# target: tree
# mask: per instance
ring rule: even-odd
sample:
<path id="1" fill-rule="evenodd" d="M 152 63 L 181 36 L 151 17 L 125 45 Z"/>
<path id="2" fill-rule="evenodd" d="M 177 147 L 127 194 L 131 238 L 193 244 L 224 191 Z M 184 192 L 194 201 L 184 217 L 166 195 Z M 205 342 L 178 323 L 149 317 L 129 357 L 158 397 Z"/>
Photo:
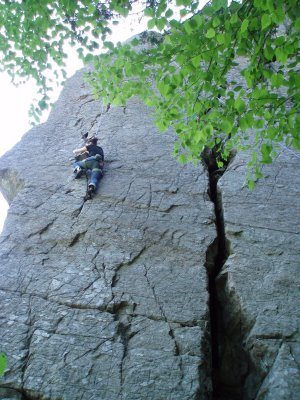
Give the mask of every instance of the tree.
<path id="1" fill-rule="evenodd" d="M 32 115 L 37 120 L 42 110 L 48 107 L 49 97 L 48 95 L 55 81 L 61 83 L 66 79 L 65 62 L 67 56 L 65 47 L 67 43 L 73 46 L 77 45 L 79 55 L 83 58 L 85 50 L 91 52 L 96 51 L 99 47 L 99 40 L 104 40 L 106 35 L 111 32 L 108 26 L 109 21 L 116 18 L 118 14 L 127 15 L 131 7 L 131 1 L 124 1 L 124 8 L 120 0 L 104 1 L 77 0 L 13 0 L 9 1 L 0 0 L 0 59 L 1 71 L 6 70 L 15 84 L 22 83 L 29 78 L 33 78 L 39 87 L 39 105 L 31 110 Z"/>
<path id="2" fill-rule="evenodd" d="M 181 162 L 198 160 L 205 148 L 214 148 L 218 156 L 219 167 L 227 159 L 232 149 L 252 149 L 252 158 L 249 164 L 253 173 L 248 179 L 251 188 L 255 179 L 261 177 L 261 165 L 271 163 L 278 153 L 278 143 L 300 150 L 299 86 L 299 43 L 300 11 L 296 0 L 253 0 L 233 1 L 228 7 L 227 0 L 213 0 L 200 9 L 199 0 L 151 0 L 143 2 L 145 16 L 149 18 L 148 29 L 155 28 L 163 33 L 161 40 L 152 48 L 144 51 L 134 51 L 142 37 L 129 44 L 115 46 L 107 40 L 109 20 L 115 20 L 117 14 L 128 15 L 135 0 L 87 1 L 64 0 L 52 2 L 45 0 L 4 2 L 0 0 L 1 29 L 0 49 L 4 55 L 2 63 L 12 75 L 32 76 L 40 83 L 43 96 L 41 108 L 47 104 L 47 87 L 44 73 L 48 68 L 51 60 L 62 66 L 64 57 L 63 44 L 68 40 L 80 42 L 79 52 L 89 51 L 85 58 L 94 63 L 95 71 L 87 77 L 96 96 L 100 96 L 108 103 L 123 104 L 132 96 L 137 95 L 149 106 L 153 107 L 157 125 L 162 131 L 171 126 L 179 137 L 174 150 Z M 91 53 L 98 45 L 99 37 L 110 53 L 96 55 Z M 95 38 L 91 39 L 90 31 Z M 13 28 L 17 20 L 17 28 Z"/>

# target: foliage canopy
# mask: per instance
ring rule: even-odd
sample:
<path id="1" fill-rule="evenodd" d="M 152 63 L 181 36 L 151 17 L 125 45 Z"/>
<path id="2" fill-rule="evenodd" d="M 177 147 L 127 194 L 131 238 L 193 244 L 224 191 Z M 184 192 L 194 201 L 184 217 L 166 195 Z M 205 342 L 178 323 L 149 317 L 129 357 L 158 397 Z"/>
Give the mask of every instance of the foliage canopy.
<path id="1" fill-rule="evenodd" d="M 163 35 L 156 45 L 143 51 L 137 50 L 143 35 L 135 39 L 131 43 L 114 45 L 106 39 L 112 23 L 117 24 L 117 15 L 128 16 L 136 0 L 106 0 L 100 1 L 76 0 L 0 1 L 0 43 L 1 65 L 14 77 L 33 77 L 41 87 L 40 109 L 47 107 L 48 94 L 52 82 L 47 82 L 46 71 L 54 67 L 54 76 L 64 78 L 65 43 L 79 44 L 78 53 L 88 61 L 93 61 L 95 70 L 87 76 L 96 97 L 102 97 L 108 103 L 122 105 L 132 96 L 137 95 L 149 106 L 153 107 L 157 126 L 163 131 L 172 126 L 178 138 L 174 151 L 182 162 L 199 159 L 204 147 L 217 148 L 220 154 L 219 165 L 226 159 L 233 148 L 239 149 L 248 148 L 253 149 L 250 164 L 254 175 L 248 177 L 251 186 L 256 178 L 261 177 L 261 165 L 271 163 L 278 152 L 278 144 L 300 150 L 300 128 L 299 103 L 300 97 L 299 50 L 300 11 L 296 0 L 253 0 L 233 1 L 229 6 L 227 0 L 212 0 L 201 9 L 198 0 L 153 0 L 141 1 L 144 15 L 149 18 L 148 28 L 161 31 Z M 101 41 L 110 53 L 94 55 Z"/>

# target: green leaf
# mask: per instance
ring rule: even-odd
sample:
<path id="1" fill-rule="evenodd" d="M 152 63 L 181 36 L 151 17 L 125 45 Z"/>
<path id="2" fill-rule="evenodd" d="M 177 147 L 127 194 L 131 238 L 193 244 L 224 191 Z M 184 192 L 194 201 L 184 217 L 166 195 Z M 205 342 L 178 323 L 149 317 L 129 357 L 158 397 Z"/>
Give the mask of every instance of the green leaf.
<path id="1" fill-rule="evenodd" d="M 284 65 L 287 61 L 288 55 L 284 48 L 280 47 L 282 48 L 277 48 L 275 49 L 275 53 L 277 61 L 283 63 Z"/>
<path id="2" fill-rule="evenodd" d="M 276 10 L 271 14 L 272 18 L 272 21 L 277 24 L 279 24 L 283 23 L 286 17 L 286 16 L 282 8 L 281 6 L 281 8 Z"/>
<path id="3" fill-rule="evenodd" d="M 194 22 L 195 21 L 198 28 L 202 27 L 202 26 L 204 22 L 204 16 L 200 14 L 197 14 L 197 15 L 193 17 Z"/>
<path id="4" fill-rule="evenodd" d="M 147 8 L 145 8 L 144 13 L 144 15 L 148 17 L 152 17 L 153 19 L 154 15 L 154 9 L 149 7 Z"/>
<path id="5" fill-rule="evenodd" d="M 274 52 L 273 48 L 270 46 L 266 46 L 264 49 L 264 55 L 267 60 L 271 61 L 273 58 L 275 53 Z"/>
<path id="6" fill-rule="evenodd" d="M 217 17 L 215 17 L 212 22 L 212 24 L 214 28 L 219 26 L 221 23 L 220 19 Z"/>
<path id="7" fill-rule="evenodd" d="M 250 20 L 246 19 L 242 22 L 241 28 L 241 32 L 244 33 L 246 31 L 247 31 L 249 23 L 249 21 Z"/>
<path id="8" fill-rule="evenodd" d="M 208 137 L 211 136 L 212 136 L 212 135 L 214 131 L 213 126 L 210 124 L 208 124 L 207 126 L 206 124 L 205 131 Z"/>
<path id="9" fill-rule="evenodd" d="M 300 150 L 300 139 L 298 138 L 293 138 L 292 143 L 293 148 L 297 150 Z"/>
<path id="10" fill-rule="evenodd" d="M 222 122 L 221 123 L 221 127 L 224 132 L 225 133 L 227 134 L 231 132 L 233 124 L 232 123 L 229 119 L 223 118 Z"/>
<path id="11" fill-rule="evenodd" d="M 263 119 L 257 119 L 256 121 L 255 119 L 253 126 L 255 127 L 253 128 L 260 129 L 264 128 L 264 126 L 265 124 Z"/>
<path id="12" fill-rule="evenodd" d="M 184 154 L 180 154 L 178 158 L 179 163 L 184 164 L 187 162 L 187 159 L 185 155 Z"/>
<path id="13" fill-rule="evenodd" d="M 188 12 L 186 9 L 181 9 L 180 12 L 180 16 L 181 18 L 186 16 Z"/>
<path id="14" fill-rule="evenodd" d="M 191 61 L 193 65 L 195 68 L 199 67 L 200 63 L 200 62 L 202 59 L 202 55 L 198 55 L 198 56 L 192 58 Z"/>
<path id="15" fill-rule="evenodd" d="M 262 173 L 259 169 L 256 169 L 255 172 L 255 177 L 257 180 L 263 178 L 264 175 Z"/>
<path id="16" fill-rule="evenodd" d="M 245 111 L 246 107 L 245 102 L 239 97 L 237 97 L 236 101 L 235 99 L 234 105 L 235 109 L 236 109 L 240 112 L 241 112 Z"/>
<path id="17" fill-rule="evenodd" d="M 218 34 L 216 38 L 218 43 L 220 44 L 224 44 L 225 42 L 225 35 L 223 34 Z"/>
<path id="18" fill-rule="evenodd" d="M 262 161 L 262 163 L 268 164 L 272 163 L 272 159 L 270 155 L 272 148 L 273 147 L 269 144 L 263 143 L 261 147 Z"/>
<path id="19" fill-rule="evenodd" d="M 240 117 L 239 125 L 240 129 L 244 132 L 250 127 L 249 125 L 246 117 L 242 117 L 241 119 Z"/>
<path id="20" fill-rule="evenodd" d="M 266 29 L 271 23 L 271 18 L 269 14 L 263 14 L 262 18 L 261 19 L 262 30 Z"/>
<path id="21" fill-rule="evenodd" d="M 163 30 L 167 23 L 167 19 L 163 17 L 163 18 L 158 19 L 156 20 L 156 24 L 157 28 L 161 31 Z"/>
<path id="22" fill-rule="evenodd" d="M 0 353 L 0 378 L 3 375 L 5 370 L 6 370 L 7 364 L 7 357 L 4 353 Z"/>
<path id="23" fill-rule="evenodd" d="M 231 16 L 230 21 L 231 25 L 235 25 L 239 20 L 238 14 L 236 13 L 235 13 Z"/>
<path id="24" fill-rule="evenodd" d="M 49 107 L 47 105 L 45 101 L 46 100 L 40 100 L 38 103 L 39 106 L 41 110 L 44 110 Z"/>
<path id="25" fill-rule="evenodd" d="M 203 131 L 202 130 L 198 130 L 194 133 L 193 138 L 194 142 L 197 144 L 198 144 L 203 141 L 205 140 L 205 136 Z"/>
<path id="26" fill-rule="evenodd" d="M 215 11 L 217 11 L 223 8 L 227 8 L 228 4 L 228 1 L 226 0 L 212 0 L 211 5 L 212 9 Z"/>
<path id="27" fill-rule="evenodd" d="M 107 49 L 112 50 L 114 49 L 114 45 L 113 42 L 107 41 L 103 43 L 104 47 L 109 48 Z"/>
<path id="28" fill-rule="evenodd" d="M 147 24 L 148 29 L 150 30 L 154 28 L 156 24 L 156 20 L 154 19 L 152 19 L 148 21 Z"/>
<path id="29" fill-rule="evenodd" d="M 115 4 L 114 8 L 121 16 L 126 17 L 127 17 L 129 13 L 129 9 L 118 4 Z"/>
<path id="30" fill-rule="evenodd" d="M 136 38 L 135 38 L 130 42 L 132 46 L 136 46 L 139 45 L 140 41 Z"/>
<path id="31" fill-rule="evenodd" d="M 215 35 L 215 30 L 212 28 L 208 29 L 208 30 L 205 36 L 208 38 L 213 38 Z"/>
<path id="32" fill-rule="evenodd" d="M 173 14 L 173 13 L 172 9 L 168 9 L 165 14 L 166 19 L 167 18 L 170 18 Z"/>
<path id="33" fill-rule="evenodd" d="M 190 22 L 190 20 L 189 20 L 185 22 L 184 25 L 183 24 L 185 30 L 188 35 L 191 35 L 189 34 L 193 33 L 193 27 Z"/>
<path id="34" fill-rule="evenodd" d="M 268 122 L 272 117 L 272 115 L 268 110 L 264 112 L 264 117 Z"/>
<path id="35" fill-rule="evenodd" d="M 273 86 L 278 88 L 279 87 L 283 84 L 284 80 L 284 76 L 283 75 L 278 73 L 279 74 L 273 74 L 271 78 L 271 82 Z"/>
<path id="36" fill-rule="evenodd" d="M 253 191 L 255 186 L 255 182 L 252 180 L 248 180 L 248 187 L 250 191 Z"/>

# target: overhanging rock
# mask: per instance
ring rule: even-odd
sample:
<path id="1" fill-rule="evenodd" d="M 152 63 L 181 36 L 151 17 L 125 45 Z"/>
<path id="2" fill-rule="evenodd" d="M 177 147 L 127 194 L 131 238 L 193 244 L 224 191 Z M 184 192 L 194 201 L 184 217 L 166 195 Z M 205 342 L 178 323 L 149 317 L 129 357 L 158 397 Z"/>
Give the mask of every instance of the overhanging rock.
<path id="1" fill-rule="evenodd" d="M 207 197 L 207 176 L 201 166 L 179 165 L 171 156 L 174 138 L 171 133 L 159 135 L 153 125 L 149 110 L 134 98 L 126 108 L 112 108 L 101 117 L 99 137 L 107 158 L 106 169 L 97 194 L 92 201 L 84 201 L 86 186 L 84 179 L 74 180 L 71 167 L 72 150 L 81 145 L 81 135 L 88 131 L 91 135 L 96 132 L 101 112 L 101 102 L 92 100 L 88 87 L 82 82 L 82 73 L 78 72 L 67 83 L 47 122 L 29 131 L 20 142 L 0 160 L 0 175 L 6 178 L 6 189 L 11 195 L 10 209 L 1 238 L 0 257 L 1 271 L 0 280 L 1 314 L 0 326 L 1 348 L 8 356 L 8 368 L 0 384 L 0 397 L 19 399 L 109 400 L 122 399 L 209 399 L 211 391 L 207 278 L 204 266 L 206 250 L 216 236 L 211 204 Z M 17 176 L 19 184 L 17 191 L 8 176 Z"/>

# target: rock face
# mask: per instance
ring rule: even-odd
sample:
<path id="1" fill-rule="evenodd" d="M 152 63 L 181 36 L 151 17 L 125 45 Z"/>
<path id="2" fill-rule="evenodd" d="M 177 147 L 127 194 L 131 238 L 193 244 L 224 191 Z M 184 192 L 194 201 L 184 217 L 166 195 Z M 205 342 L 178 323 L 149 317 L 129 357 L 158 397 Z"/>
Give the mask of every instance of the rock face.
<path id="1" fill-rule="evenodd" d="M 237 156 L 219 182 L 222 195 L 226 234 L 230 244 L 230 255 L 217 279 L 217 289 L 223 317 L 222 327 L 223 331 L 220 373 L 225 386 L 235 390 L 245 399 L 269 400 L 274 399 L 298 399 L 300 390 L 300 311 L 300 279 L 299 275 L 300 257 L 300 154 L 284 149 L 275 164 L 264 169 L 266 178 L 258 182 L 254 190 L 251 194 L 243 185 L 247 157 L 244 153 Z"/>
<path id="2" fill-rule="evenodd" d="M 224 224 L 226 237 L 216 239 L 214 208 L 208 197 L 208 174 L 202 166 L 180 165 L 171 156 L 174 139 L 173 133 L 159 135 L 153 125 L 150 113 L 136 98 L 124 108 L 112 108 L 105 114 L 100 102 L 92 99 L 88 87 L 82 82 L 82 73 L 78 72 L 67 84 L 47 122 L 29 131 L 18 145 L 0 160 L 0 189 L 11 204 L 0 242 L 0 295 L 1 299 L 0 350 L 8 355 L 8 368 L 0 383 L 0 399 L 83 400 L 181 400 L 188 399 L 203 400 L 218 399 L 271 400 L 296 399 L 300 390 L 299 297 L 299 194 L 299 154 L 285 152 L 267 172 L 267 178 L 258 183 L 252 194 L 243 186 L 247 155 L 237 155 L 219 181 L 218 204 L 223 211 L 217 218 L 217 226 Z M 81 145 L 81 136 L 87 132 L 91 136 L 97 132 L 106 155 L 106 169 L 97 194 L 92 200 L 85 201 L 86 179 L 74 180 L 70 159 L 73 149 Z M 229 256 L 215 282 L 208 284 L 206 268 L 212 269 L 219 259 L 217 243 L 226 243 Z"/>
<path id="3" fill-rule="evenodd" d="M 208 398 L 211 388 L 208 297 L 205 265 L 207 248 L 216 236 L 213 220 L 213 207 L 207 195 L 207 175 L 202 167 L 180 166 L 171 155 L 174 139 L 173 134 L 161 135 L 156 132 L 148 110 L 135 99 L 125 108 L 112 108 L 101 116 L 101 102 L 93 101 L 79 71 L 69 82 L 46 123 L 29 131 L 15 148 L 0 160 L 2 190 L 11 204 L 1 240 L 1 334 L 1 350 L 8 354 L 8 369 L 1 383 L 0 398 L 85 400 L 144 399 L 177 399 Z M 81 134 L 95 134 L 99 127 L 98 135 L 106 155 L 106 170 L 97 194 L 92 200 L 84 201 L 86 179 L 74 180 L 70 159 L 73 149 L 81 145 Z"/>

